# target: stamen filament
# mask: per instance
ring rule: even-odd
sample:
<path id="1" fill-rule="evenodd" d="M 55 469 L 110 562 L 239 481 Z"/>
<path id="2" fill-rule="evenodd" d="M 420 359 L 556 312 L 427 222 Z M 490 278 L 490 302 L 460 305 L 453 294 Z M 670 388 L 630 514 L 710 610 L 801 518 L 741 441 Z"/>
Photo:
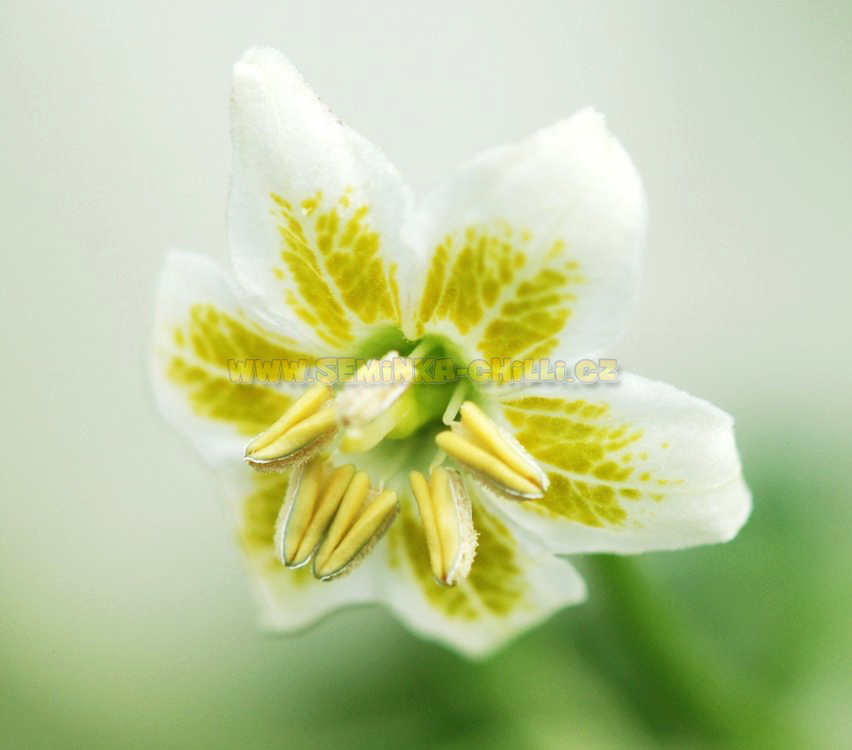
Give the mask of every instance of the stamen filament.
<path id="1" fill-rule="evenodd" d="M 468 388 L 468 380 L 460 380 L 454 389 L 449 402 L 442 416 L 442 422 L 446 425 L 450 425 L 458 414 L 461 407 L 467 394 Z"/>

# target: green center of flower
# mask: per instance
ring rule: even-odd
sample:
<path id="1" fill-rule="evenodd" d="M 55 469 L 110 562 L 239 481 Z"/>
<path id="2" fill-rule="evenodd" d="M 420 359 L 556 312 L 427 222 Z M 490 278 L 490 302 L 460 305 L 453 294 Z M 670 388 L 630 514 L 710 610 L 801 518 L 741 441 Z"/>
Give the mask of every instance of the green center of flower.
<path id="1" fill-rule="evenodd" d="M 474 481 L 494 493 L 517 500 L 541 497 L 547 486 L 547 476 L 519 444 L 492 421 L 480 408 L 481 396 L 451 343 L 440 337 L 427 337 L 415 342 L 406 341 L 398 332 L 384 331 L 362 343 L 358 356 L 361 366 L 334 386 L 320 381 L 306 390 L 267 430 L 248 444 L 244 460 L 258 471 L 292 471 L 287 493 L 276 527 L 276 549 L 284 565 L 295 568 L 312 562 L 314 575 L 324 581 L 347 572 L 362 559 L 391 524 L 399 510 L 398 495 L 412 495 L 419 510 L 433 573 L 438 582 L 449 586 L 467 577 L 475 554 L 476 542 L 467 481 Z M 448 461 L 458 468 L 443 468 Z"/>

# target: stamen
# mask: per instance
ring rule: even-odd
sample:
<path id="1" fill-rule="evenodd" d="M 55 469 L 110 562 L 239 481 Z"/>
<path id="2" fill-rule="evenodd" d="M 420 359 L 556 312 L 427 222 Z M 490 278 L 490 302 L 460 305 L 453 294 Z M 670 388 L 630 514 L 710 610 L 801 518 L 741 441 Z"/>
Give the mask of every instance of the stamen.
<path id="1" fill-rule="evenodd" d="M 436 467 L 432 472 L 429 484 L 421 473 L 415 471 L 410 474 L 411 487 L 419 510 L 427 544 L 433 575 L 438 582 L 445 585 L 454 585 L 468 576 L 475 554 L 477 543 L 477 535 L 473 526 L 471 500 L 457 471 Z"/>
<path id="2" fill-rule="evenodd" d="M 282 563 L 289 568 L 298 568 L 308 562 L 336 512 L 345 491 L 354 473 L 354 466 L 348 465 L 332 469 L 321 459 L 314 460 L 295 469 L 291 477 L 284 503 L 279 514 L 276 529 L 275 545 Z"/>
<path id="3" fill-rule="evenodd" d="M 357 472 L 351 480 L 339 505 L 326 535 L 313 559 L 313 573 L 320 580 L 329 580 L 350 571 L 362 560 L 391 524 L 399 509 L 396 492 L 371 490 L 366 472 Z"/>
<path id="4" fill-rule="evenodd" d="M 375 419 L 388 410 L 403 394 L 413 382 L 415 370 L 413 360 L 403 358 L 395 351 L 391 351 L 379 360 L 371 360 L 363 365 L 356 373 L 354 382 L 347 383 L 337 398 L 340 420 L 344 426 L 363 425 Z M 390 374 L 390 379 L 385 378 Z"/>
<path id="5" fill-rule="evenodd" d="M 337 414 L 330 386 L 318 384 L 308 390 L 272 425 L 264 432 L 249 443 L 245 451 L 245 461 L 254 468 L 261 471 L 282 471 L 294 465 L 302 463 L 318 453 L 331 439 L 337 431 Z"/>
<path id="6" fill-rule="evenodd" d="M 320 580 L 329 580 L 350 571 L 361 561 L 389 527 L 398 512 L 396 492 L 371 490 L 366 472 L 356 472 L 352 464 L 331 469 L 324 459 L 318 458 L 296 468 L 291 477 L 287 493 L 276 523 L 275 546 L 280 560 L 287 568 L 298 568 L 313 560 L 313 573 Z"/>
<path id="7" fill-rule="evenodd" d="M 395 407 L 414 382 L 415 367 L 413 358 L 401 358 L 397 352 L 391 351 L 379 360 L 372 360 L 358 369 L 354 382 L 346 383 L 336 399 L 339 421 L 345 431 L 340 446 L 341 452 L 352 453 L 365 452 L 381 442 L 397 425 L 399 414 Z"/>
<path id="8" fill-rule="evenodd" d="M 475 403 L 468 401 L 461 406 L 460 412 L 462 425 L 469 430 L 479 442 L 515 472 L 535 483 L 543 483 L 546 489 L 547 477 L 533 460 L 513 438 L 508 438 L 492 420 L 483 413 Z"/>
<path id="9" fill-rule="evenodd" d="M 451 457 L 477 475 L 493 489 L 517 499 L 528 499 L 541 497 L 550 485 L 547 476 L 517 441 L 502 430 L 473 403 L 467 400 L 460 408 L 461 422 L 453 423 L 452 430 L 439 433 L 436 437 L 437 446 Z"/>
<path id="10" fill-rule="evenodd" d="M 355 467 L 350 464 L 335 469 L 324 487 L 316 512 L 312 518 L 309 526 L 298 548 L 297 557 L 302 560 L 307 561 L 316 548 L 335 514 L 346 490 L 355 472 Z"/>
<path id="11" fill-rule="evenodd" d="M 397 419 L 393 409 L 391 409 L 369 423 L 365 425 L 355 426 L 345 429 L 338 449 L 343 453 L 362 453 L 368 451 L 380 443 L 396 426 Z"/>

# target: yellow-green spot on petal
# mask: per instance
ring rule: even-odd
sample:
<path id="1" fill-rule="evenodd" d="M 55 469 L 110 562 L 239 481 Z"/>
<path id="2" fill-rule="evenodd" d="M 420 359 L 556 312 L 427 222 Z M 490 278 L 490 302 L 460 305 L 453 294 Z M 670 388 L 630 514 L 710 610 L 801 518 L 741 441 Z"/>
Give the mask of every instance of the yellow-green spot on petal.
<path id="1" fill-rule="evenodd" d="M 532 233 L 525 229 L 516 232 L 504 221 L 486 227 L 474 226 L 447 235 L 435 250 L 427 276 L 417 316 L 418 332 L 423 333 L 430 321 L 449 320 L 463 335 L 481 326 L 479 348 L 484 357 L 542 357 L 550 353 L 558 340 L 558 335 L 570 317 L 572 303 L 576 300 L 571 288 L 583 281 L 576 261 L 565 258 L 566 248 L 561 239 L 553 242 L 541 260 L 541 268 L 526 274 L 522 270 L 531 255 L 527 246 L 532 240 Z"/>
<path id="2" fill-rule="evenodd" d="M 434 579 L 423 530 L 410 502 L 405 502 L 399 519 L 389 533 L 391 545 L 391 564 L 398 566 L 403 556 L 411 567 L 418 583 L 429 603 L 449 617 L 465 620 L 475 620 L 483 616 L 498 617 L 505 616 L 523 604 L 527 582 L 517 556 L 516 542 L 509 529 L 493 515 L 484 511 L 478 502 L 473 499 L 473 524 L 479 535 L 476 554 L 468 578 L 452 587 L 440 586 Z"/>
<path id="3" fill-rule="evenodd" d="M 515 436 L 528 452 L 548 470 L 551 486 L 542 498 L 526 501 L 525 506 L 547 515 L 566 518 L 591 526 L 618 525 L 626 519 L 627 513 L 621 505 L 621 499 L 637 501 L 645 492 L 637 483 L 649 483 L 653 474 L 640 465 L 649 459 L 646 451 L 639 452 L 637 461 L 633 452 L 622 453 L 626 447 L 637 442 L 643 435 L 642 430 L 614 421 L 606 403 L 589 403 L 583 399 L 568 401 L 561 399 L 535 396 L 503 401 L 504 415 L 513 428 Z M 666 486 L 668 479 L 656 479 L 654 485 Z"/>
<path id="4" fill-rule="evenodd" d="M 549 490 L 540 501 L 528 501 L 525 505 L 548 515 L 566 518 L 589 526 L 602 527 L 608 525 L 618 525 L 626 519 L 626 513 L 620 504 L 614 486 L 572 479 L 561 473 L 553 472 L 549 474 L 551 484 Z"/>
<path id="5" fill-rule="evenodd" d="M 574 474 L 587 475 L 614 481 L 625 481 L 632 473 L 632 467 L 617 464 L 609 455 L 614 451 L 613 445 L 623 440 L 612 441 L 613 435 L 624 435 L 620 427 L 612 427 L 603 422 L 601 412 L 594 419 L 575 416 L 578 410 L 577 402 L 565 402 L 560 399 L 536 399 L 506 400 L 504 414 L 515 430 L 515 436 L 535 458 L 551 466 Z M 642 433 L 633 433 L 627 440 L 636 440 Z M 535 405 L 530 409 L 531 400 Z"/>
<path id="6" fill-rule="evenodd" d="M 176 355 L 169 361 L 166 372 L 170 380 L 184 390 L 193 412 L 200 417 L 229 423 L 242 435 L 252 435 L 260 432 L 269 420 L 268 414 L 283 412 L 290 403 L 290 398 L 272 389 L 252 384 L 231 383 L 226 374 L 222 376 L 214 375 L 206 368 L 195 365 Z"/>
<path id="7" fill-rule="evenodd" d="M 386 266 L 380 253 L 380 235 L 370 227 L 368 205 L 354 205 L 350 190 L 334 201 L 328 201 L 320 191 L 303 200 L 298 210 L 280 195 L 272 194 L 273 210 L 282 242 L 281 258 L 287 270 L 272 269 L 278 279 L 291 280 L 293 287 L 285 291 L 285 301 L 304 322 L 311 326 L 322 340 L 334 346 L 339 346 L 354 340 L 351 313 L 364 323 L 399 323 L 400 316 L 395 264 Z"/>
<path id="8" fill-rule="evenodd" d="M 452 237 L 448 237 L 445 241 L 436 248 L 426 280 L 422 296 L 418 318 L 422 330 L 422 323 L 429 321 L 432 317 L 436 307 L 442 296 L 444 280 L 446 273 L 446 267 L 450 252 L 449 248 L 452 242 Z"/>
<path id="9" fill-rule="evenodd" d="M 298 586 L 308 584 L 314 580 L 308 567 L 291 570 L 284 567 L 278 558 L 274 545 L 275 523 L 285 495 L 288 482 L 288 474 L 259 474 L 251 472 L 253 488 L 246 496 L 239 508 L 238 529 L 238 542 L 259 574 L 287 575 L 289 584 Z"/>
<path id="10" fill-rule="evenodd" d="M 486 310 L 493 307 L 504 288 L 513 281 L 518 266 L 512 260 L 519 255 L 522 263 L 526 256 L 514 245 L 512 228 L 503 223 L 490 228 L 471 227 L 447 235 L 435 251 L 427 278 L 417 319 L 421 326 L 433 318 L 452 321 L 461 333 L 466 333 L 481 322 Z"/>
<path id="11" fill-rule="evenodd" d="M 311 360 L 307 356 L 291 348 L 287 339 L 267 331 L 250 321 L 221 311 L 209 304 L 197 304 L 191 308 L 186 322 L 175 326 L 172 338 L 176 349 L 166 364 L 166 377 L 184 392 L 192 410 L 197 416 L 231 424 L 240 434 L 253 435 L 269 424 L 269 415 L 283 412 L 291 402 L 290 397 L 274 389 L 254 383 L 232 382 L 228 362 L 249 360 Z"/>

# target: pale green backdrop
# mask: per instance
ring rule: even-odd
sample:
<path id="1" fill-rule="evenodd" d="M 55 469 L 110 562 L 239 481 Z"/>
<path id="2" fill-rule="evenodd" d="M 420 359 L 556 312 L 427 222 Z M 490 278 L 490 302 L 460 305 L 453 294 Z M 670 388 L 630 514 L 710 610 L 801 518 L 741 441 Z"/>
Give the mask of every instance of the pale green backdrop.
<path id="1" fill-rule="evenodd" d="M 852 260 L 852 4 L 837 2 L 442 2 L 146 2 L 4 0 L 0 8 L 0 278 L 2 282 L 2 495 L 0 499 L 0 748 L 155 748 L 384 747 L 633 748 L 712 746 L 713 726 L 737 723 L 741 746 L 752 746 L 765 721 L 777 724 L 792 746 L 833 749 L 852 745 L 852 584 L 850 577 L 852 410 L 850 331 Z M 288 54 L 335 112 L 383 147 L 419 191 L 479 149 L 512 140 L 588 104 L 596 105 L 633 155 L 646 182 L 652 218 L 641 304 L 616 355 L 622 367 L 680 386 L 733 412 L 756 511 L 738 540 L 724 547 L 641 557 L 637 572 L 674 613 L 675 629 L 697 642 L 699 683 L 722 685 L 730 700 L 693 717 L 675 694 L 661 701 L 657 675 L 631 647 L 614 648 L 612 606 L 594 583 L 609 567 L 590 569 L 591 603 L 560 614 L 482 665 L 415 639 L 380 610 L 347 611 L 298 638 L 271 640 L 254 631 L 252 606 L 219 505 L 219 489 L 186 444 L 155 413 L 145 379 L 145 351 L 154 282 L 167 245 L 226 259 L 224 221 L 229 162 L 227 109 L 230 67 L 248 45 L 270 43 Z"/>

